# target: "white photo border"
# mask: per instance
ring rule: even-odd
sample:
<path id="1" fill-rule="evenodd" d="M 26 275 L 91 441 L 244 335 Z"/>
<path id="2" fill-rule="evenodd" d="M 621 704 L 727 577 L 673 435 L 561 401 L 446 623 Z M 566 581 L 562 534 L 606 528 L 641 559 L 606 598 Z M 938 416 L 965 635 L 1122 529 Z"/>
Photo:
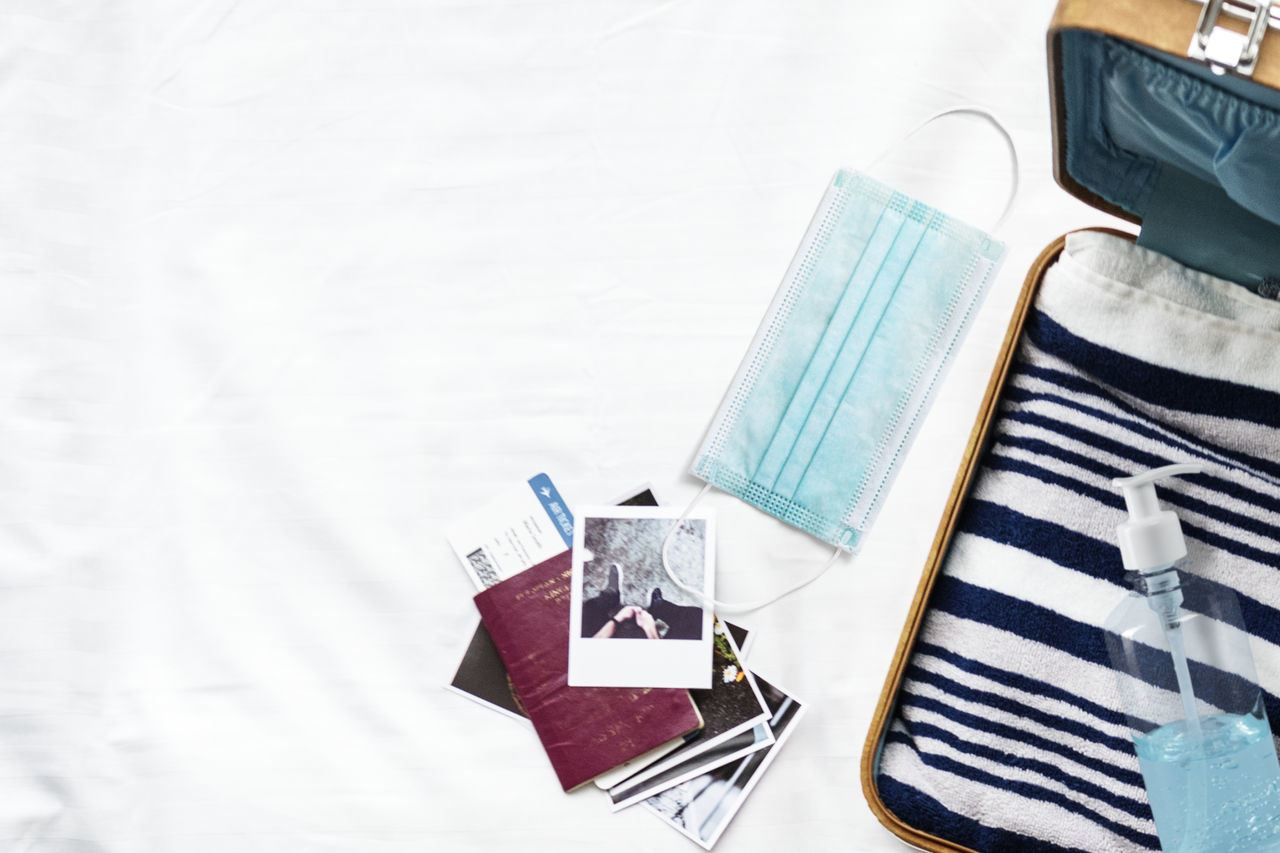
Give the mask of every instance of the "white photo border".
<path id="1" fill-rule="evenodd" d="M 644 519 L 667 520 L 674 525 L 680 517 L 680 511 L 667 507 L 626 507 L 598 505 L 578 507 L 575 514 L 569 635 L 570 643 L 567 683 L 573 687 L 595 686 L 641 688 L 710 688 L 712 675 L 709 664 L 712 647 L 712 610 L 703 606 L 701 639 L 649 641 L 588 638 L 581 637 L 583 583 L 584 539 L 588 519 Z M 711 508 L 693 510 L 685 516 L 685 521 L 699 521 L 705 525 L 702 594 L 707 600 L 714 596 L 715 560 L 715 514 Z"/>

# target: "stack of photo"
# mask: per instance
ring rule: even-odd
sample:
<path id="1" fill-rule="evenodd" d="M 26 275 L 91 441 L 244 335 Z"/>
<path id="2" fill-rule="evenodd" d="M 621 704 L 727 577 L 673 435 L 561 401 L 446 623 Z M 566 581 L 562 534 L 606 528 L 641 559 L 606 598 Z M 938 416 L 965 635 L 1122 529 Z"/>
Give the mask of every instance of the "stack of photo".
<path id="1" fill-rule="evenodd" d="M 469 641 L 450 688 L 533 728 L 564 791 L 599 790 L 615 811 L 639 804 L 707 850 L 720 838 L 805 710 L 799 700 L 748 669 L 746 655 L 756 636 L 748 629 L 717 618 L 708 605 L 714 592 L 714 519 L 708 512 L 681 516 L 660 507 L 651 487 L 638 487 L 610 504 L 570 509 L 549 477 L 539 473 L 458 522 L 449 533 L 450 543 L 479 592 L 474 598 L 482 620 Z"/>

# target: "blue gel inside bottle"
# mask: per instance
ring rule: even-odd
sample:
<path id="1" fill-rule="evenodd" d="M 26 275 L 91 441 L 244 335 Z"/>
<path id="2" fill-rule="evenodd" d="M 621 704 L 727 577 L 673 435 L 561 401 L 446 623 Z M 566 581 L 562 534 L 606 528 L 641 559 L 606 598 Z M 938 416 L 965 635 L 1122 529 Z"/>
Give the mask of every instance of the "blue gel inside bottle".
<path id="1" fill-rule="evenodd" d="M 1258 715 L 1209 714 L 1191 722 L 1178 720 L 1133 738 L 1150 803 L 1165 853 L 1247 853 L 1280 849 L 1280 781 L 1276 776 L 1277 756 L 1269 724 L 1260 707 Z"/>

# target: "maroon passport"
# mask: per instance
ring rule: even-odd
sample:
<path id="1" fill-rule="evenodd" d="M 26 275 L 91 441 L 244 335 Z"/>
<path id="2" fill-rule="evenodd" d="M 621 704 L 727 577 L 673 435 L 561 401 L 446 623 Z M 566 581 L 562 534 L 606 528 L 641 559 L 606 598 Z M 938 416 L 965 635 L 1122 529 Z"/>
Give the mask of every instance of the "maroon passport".
<path id="1" fill-rule="evenodd" d="M 567 551 L 494 585 L 475 596 L 476 605 L 564 790 L 570 790 L 631 759 L 700 727 L 702 720 L 687 690 L 663 688 L 568 687 L 567 682 L 569 639 L 571 553 Z"/>

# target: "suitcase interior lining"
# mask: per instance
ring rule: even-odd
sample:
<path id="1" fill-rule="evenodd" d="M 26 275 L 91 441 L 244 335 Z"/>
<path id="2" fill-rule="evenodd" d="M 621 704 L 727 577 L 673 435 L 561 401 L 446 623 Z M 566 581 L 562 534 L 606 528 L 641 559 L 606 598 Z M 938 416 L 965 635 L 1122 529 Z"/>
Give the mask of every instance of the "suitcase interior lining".
<path id="1" fill-rule="evenodd" d="M 1280 196 L 1271 172 L 1280 143 L 1280 92 L 1232 77 L 1217 77 L 1207 68 L 1187 60 L 1159 56 L 1135 45 L 1091 31 L 1068 30 L 1061 33 L 1062 80 L 1066 120 L 1066 166 L 1072 178 L 1093 193 L 1143 220 L 1140 243 L 1190 266 L 1257 289 L 1264 279 L 1280 279 Z"/>

